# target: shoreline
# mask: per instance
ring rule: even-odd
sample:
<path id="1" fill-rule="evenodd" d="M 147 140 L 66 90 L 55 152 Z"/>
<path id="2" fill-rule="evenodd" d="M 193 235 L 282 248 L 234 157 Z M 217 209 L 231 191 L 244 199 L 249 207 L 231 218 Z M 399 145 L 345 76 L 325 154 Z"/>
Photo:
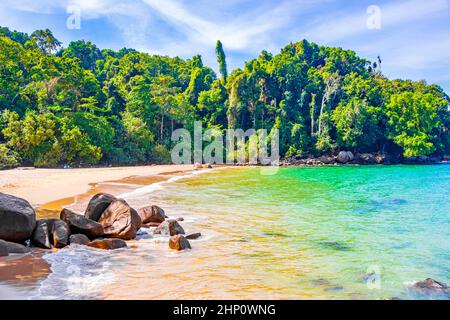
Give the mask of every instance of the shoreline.
<path id="1" fill-rule="evenodd" d="M 113 184 L 123 180 L 130 182 L 130 184 L 142 185 L 148 183 L 147 178 L 163 179 L 164 175 L 189 172 L 193 170 L 193 165 L 158 165 L 156 166 L 118 167 L 100 168 L 53 169 L 26 168 L 22 168 L 0 171 L 0 192 L 9 194 L 28 200 L 33 207 L 49 207 L 46 209 L 51 209 L 58 203 L 62 202 L 70 204 L 70 200 L 77 196 L 85 194 L 103 184 Z"/>

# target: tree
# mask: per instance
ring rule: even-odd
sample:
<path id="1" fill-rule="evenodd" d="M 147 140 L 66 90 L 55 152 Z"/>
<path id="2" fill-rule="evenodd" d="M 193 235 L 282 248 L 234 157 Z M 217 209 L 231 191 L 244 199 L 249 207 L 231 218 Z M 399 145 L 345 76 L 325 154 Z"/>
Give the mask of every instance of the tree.
<path id="1" fill-rule="evenodd" d="M 430 93 L 410 92 L 403 92 L 398 94 L 394 94 L 387 105 L 387 112 L 389 128 L 389 137 L 397 144 L 403 148 L 405 157 L 428 155 L 433 153 L 436 149 L 436 145 L 433 143 L 436 137 L 437 131 L 441 128 L 442 124 L 438 116 L 438 110 L 448 106 L 448 102 L 441 98 L 437 97 Z"/>
<path id="2" fill-rule="evenodd" d="M 222 44 L 220 40 L 218 40 L 216 44 L 216 52 L 217 60 L 219 64 L 219 70 L 222 76 L 224 83 L 225 85 L 227 80 L 228 74 L 227 70 L 226 57 L 225 52 L 224 52 Z"/>
<path id="3" fill-rule="evenodd" d="M 43 30 L 38 30 L 32 33 L 28 42 L 30 46 L 35 46 L 40 49 L 43 54 L 50 54 L 55 52 L 61 47 L 62 43 L 54 37 L 53 33 L 48 29 Z"/>

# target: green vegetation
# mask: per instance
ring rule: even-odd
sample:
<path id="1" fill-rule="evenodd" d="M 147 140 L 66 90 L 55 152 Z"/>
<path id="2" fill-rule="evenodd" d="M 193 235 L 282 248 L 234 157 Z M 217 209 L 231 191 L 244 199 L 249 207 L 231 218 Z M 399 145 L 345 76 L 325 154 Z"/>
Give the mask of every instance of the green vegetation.
<path id="1" fill-rule="evenodd" d="M 204 66 L 200 55 L 186 60 L 142 53 L 132 49 L 123 49 L 119 51 L 101 50 L 90 42 L 76 41 L 63 48 L 50 30 L 39 30 L 30 35 L 0 27 L 0 168 L 15 166 L 19 164 L 41 166 L 113 164 L 130 164 L 152 162 L 166 162 L 170 160 L 171 134 L 176 128 L 185 127 L 192 130 L 194 120 L 203 120 L 204 127 L 222 130 L 230 128 L 280 129 L 280 153 L 289 156 L 307 153 L 317 155 L 344 150 L 363 152 L 398 152 L 407 157 L 412 156 L 449 153 L 450 149 L 450 99 L 439 86 L 418 82 L 386 79 L 380 72 L 380 60 L 375 64 L 360 58 L 352 51 L 316 45 L 305 40 L 287 45 L 277 56 L 263 51 L 259 57 L 246 63 L 244 68 L 235 70 L 228 74 L 224 50 L 220 41 L 215 45 L 221 78 L 217 77 L 211 68 Z"/>

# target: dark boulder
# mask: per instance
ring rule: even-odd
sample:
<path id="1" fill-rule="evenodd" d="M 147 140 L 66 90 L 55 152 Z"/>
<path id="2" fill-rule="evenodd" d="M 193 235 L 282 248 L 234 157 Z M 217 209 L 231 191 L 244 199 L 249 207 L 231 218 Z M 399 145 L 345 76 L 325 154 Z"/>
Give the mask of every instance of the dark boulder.
<path id="1" fill-rule="evenodd" d="M 354 156 L 352 152 L 348 151 L 342 151 L 338 153 L 337 159 L 340 163 L 345 164 L 354 160 Z"/>
<path id="2" fill-rule="evenodd" d="M 111 238 L 113 239 L 100 239 L 93 241 L 88 244 L 89 247 L 98 248 L 96 249 L 110 250 L 122 248 L 127 247 L 127 245 L 125 241 L 121 239 L 117 239 Z"/>
<path id="3" fill-rule="evenodd" d="M 7 241 L 21 243 L 30 238 L 36 225 L 36 217 L 34 209 L 31 206 L 26 200 L 2 193 L 0 193 L 0 239 Z"/>
<path id="4" fill-rule="evenodd" d="M 121 199 L 119 200 L 114 200 L 102 214 L 98 222 L 103 226 L 104 230 L 104 236 L 110 238 L 117 238 L 127 240 L 135 239 L 137 231 L 141 228 L 141 220 L 137 212 L 132 208 L 128 205 L 126 201 Z"/>
<path id="5" fill-rule="evenodd" d="M 116 198 L 112 195 L 104 193 L 99 193 L 94 196 L 90 201 L 86 209 L 84 216 L 88 219 L 95 220 L 93 221 L 97 221 L 101 218 L 100 217 L 102 214 L 106 209 Z"/>
<path id="6" fill-rule="evenodd" d="M 46 249 L 57 248 L 61 248 L 67 246 L 69 243 L 70 229 L 68 225 L 63 221 L 59 219 L 42 219 L 37 221 L 36 227 L 31 237 L 32 243 L 38 247 Z"/>
<path id="7" fill-rule="evenodd" d="M 51 249 L 52 247 L 52 243 L 50 239 L 50 231 L 49 231 L 53 225 L 53 220 L 55 219 L 42 219 L 37 221 L 36 226 L 31 238 L 32 243 L 36 246 L 42 248 L 47 249 Z"/>
<path id="8" fill-rule="evenodd" d="M 375 164 L 376 162 L 375 157 L 373 154 L 369 153 L 362 153 L 357 155 L 357 161 L 362 164 Z"/>
<path id="9" fill-rule="evenodd" d="M 173 236 L 186 233 L 179 223 L 175 220 L 171 219 L 172 220 L 167 220 L 162 223 L 154 230 L 154 234 L 159 234 L 167 236 Z"/>
<path id="10" fill-rule="evenodd" d="M 90 242 L 89 238 L 86 235 L 82 234 L 72 234 L 69 238 L 69 243 L 71 244 L 88 245 Z"/>
<path id="11" fill-rule="evenodd" d="M 70 227 L 71 233 L 78 234 L 83 234 L 92 239 L 98 238 L 103 236 L 104 232 L 103 226 L 99 223 L 95 221 L 88 219 L 83 216 L 73 212 L 67 209 L 63 209 L 60 214 L 60 218 L 67 223 L 68 226 Z"/>
<path id="12" fill-rule="evenodd" d="M 2 241 L 0 241 L 0 257 L 4 257 L 9 255 L 8 247 L 7 246 L 6 242 Z"/>
<path id="13" fill-rule="evenodd" d="M 55 219 L 53 225 L 53 227 L 51 231 L 51 239 L 53 242 L 53 246 L 56 248 L 62 248 L 68 245 L 69 245 L 70 228 L 69 227 L 65 221 L 61 220 Z"/>
<path id="14" fill-rule="evenodd" d="M 199 238 L 201 237 L 201 233 L 195 233 L 193 234 L 188 235 L 187 234 L 186 239 L 190 240 L 194 240 Z"/>
<path id="15" fill-rule="evenodd" d="M 0 240 L 0 246 L 6 246 L 7 249 L 9 254 L 25 254 L 30 252 L 31 251 L 30 248 L 27 247 L 23 245 L 17 243 L 4 241 L 5 240 Z"/>
<path id="16" fill-rule="evenodd" d="M 141 208 L 137 210 L 142 222 L 142 224 L 153 223 L 162 223 L 165 219 L 165 213 L 163 209 L 155 205 L 154 205 L 146 207 L 142 208 Z"/>
<path id="17" fill-rule="evenodd" d="M 169 247 L 172 249 L 180 251 L 183 250 L 187 249 L 191 249 L 191 246 L 188 240 L 182 235 L 176 235 L 169 238 Z"/>

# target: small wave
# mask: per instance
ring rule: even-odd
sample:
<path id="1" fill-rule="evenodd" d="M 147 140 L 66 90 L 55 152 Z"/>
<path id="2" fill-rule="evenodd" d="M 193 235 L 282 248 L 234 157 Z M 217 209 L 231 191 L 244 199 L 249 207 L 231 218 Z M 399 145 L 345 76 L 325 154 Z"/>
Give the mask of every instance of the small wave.
<path id="1" fill-rule="evenodd" d="M 188 174 L 181 175 L 172 177 L 165 181 L 150 184 L 150 185 L 139 188 L 130 192 L 124 193 L 117 197 L 124 198 L 133 198 L 145 195 L 152 192 L 158 191 L 164 189 L 164 185 L 172 183 L 178 181 L 182 179 L 186 179 L 194 177 L 201 174 L 213 171 L 215 169 L 206 169 L 204 170 L 194 171 Z"/>

